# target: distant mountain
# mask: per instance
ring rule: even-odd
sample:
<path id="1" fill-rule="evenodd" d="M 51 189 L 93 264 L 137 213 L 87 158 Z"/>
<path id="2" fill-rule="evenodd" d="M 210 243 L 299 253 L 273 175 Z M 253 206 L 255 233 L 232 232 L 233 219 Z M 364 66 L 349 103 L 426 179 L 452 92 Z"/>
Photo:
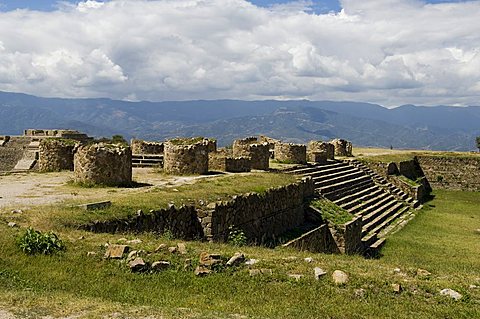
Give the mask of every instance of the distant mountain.
<path id="1" fill-rule="evenodd" d="M 329 140 L 336 137 L 346 138 L 357 145 L 387 147 L 444 150 L 475 150 L 474 140 L 480 133 L 480 106 L 462 107 L 426 107 L 407 105 L 389 109 L 375 104 L 352 102 L 312 101 L 303 100 L 297 101 L 250 101 L 228 100 L 161 102 L 131 102 L 106 99 L 74 99 L 42 98 L 24 94 L 0 92 L 0 134 L 21 134 L 25 128 L 68 128 L 77 129 L 94 136 L 110 136 L 114 134 L 121 134 L 128 138 L 132 137 L 156 140 L 179 136 L 203 136 L 216 137 L 221 145 L 228 145 L 236 138 L 259 134 L 263 134 L 287 141 L 303 143 L 313 139 L 320 140 Z"/>

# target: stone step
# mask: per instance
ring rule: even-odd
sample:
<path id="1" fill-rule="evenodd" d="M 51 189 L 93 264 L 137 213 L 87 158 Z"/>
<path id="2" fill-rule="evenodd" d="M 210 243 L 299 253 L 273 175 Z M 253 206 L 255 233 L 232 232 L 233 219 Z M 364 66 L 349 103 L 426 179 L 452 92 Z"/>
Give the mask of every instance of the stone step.
<path id="1" fill-rule="evenodd" d="M 335 172 L 328 171 L 320 172 L 323 174 L 318 174 L 320 175 L 314 177 L 312 176 L 314 181 L 316 182 L 320 182 L 328 180 L 333 179 L 340 176 L 345 176 L 356 172 L 360 172 L 360 171 L 354 168 L 346 167 L 345 169 L 339 170 L 333 171 Z"/>
<path id="2" fill-rule="evenodd" d="M 351 208 L 347 209 L 349 213 L 353 214 L 360 213 L 364 214 L 363 213 L 367 214 L 369 211 L 373 210 L 380 205 L 389 200 L 389 198 L 393 198 L 394 197 L 384 191 L 382 192 L 376 196 L 364 202 L 360 203 L 355 206 Z"/>
<path id="3" fill-rule="evenodd" d="M 361 239 L 363 246 L 364 247 L 366 248 L 370 246 L 378 240 L 378 234 L 376 233 L 370 233 Z"/>
<path id="4" fill-rule="evenodd" d="M 386 243 L 386 239 L 384 238 L 378 238 L 373 244 L 369 246 L 369 254 L 374 255 L 372 256 L 378 255 L 378 254 L 381 249 L 385 244 Z"/>
<path id="5" fill-rule="evenodd" d="M 346 196 L 350 195 L 367 188 L 373 187 L 377 187 L 374 182 L 370 179 L 366 179 L 363 181 L 361 181 L 353 184 L 347 185 L 343 188 L 338 189 L 328 193 L 324 193 L 324 196 L 328 199 L 332 201 L 336 200 L 340 200 Z"/>
<path id="6" fill-rule="evenodd" d="M 393 208 L 400 208 L 404 205 L 403 204 L 391 198 L 387 198 L 387 199 L 377 204 L 373 207 L 363 211 L 360 213 L 363 217 L 362 222 L 363 220 L 363 225 L 369 224 L 372 220 L 376 220 L 377 217 L 382 215 L 386 212 Z"/>
<path id="7" fill-rule="evenodd" d="M 341 197 L 335 200 L 333 202 L 339 206 L 352 202 L 356 199 L 368 194 L 370 194 L 377 191 L 382 191 L 375 185 L 368 187 L 362 187 L 355 191 L 350 193 L 351 194 L 345 194 Z"/>
<path id="8" fill-rule="evenodd" d="M 325 186 L 337 184 L 346 181 L 350 181 L 360 177 L 364 177 L 369 178 L 363 172 L 355 170 L 356 171 L 350 171 L 346 174 L 329 178 L 327 179 L 323 179 L 317 182 L 314 178 L 315 185 L 317 188 L 321 188 Z"/>
<path id="9" fill-rule="evenodd" d="M 371 188 L 355 194 L 349 196 L 351 200 L 339 206 L 347 210 L 354 207 L 382 194 L 384 194 L 384 191 L 375 186 Z"/>
<path id="10" fill-rule="evenodd" d="M 320 165 L 316 165 L 311 167 L 296 169 L 289 172 L 290 173 L 298 175 L 305 175 L 313 173 L 319 172 L 337 167 L 345 167 L 345 164 L 344 164 L 340 162 L 335 162 L 331 164 Z"/>
<path id="11" fill-rule="evenodd" d="M 346 188 L 355 187 L 355 185 L 357 185 L 362 182 L 371 182 L 373 183 L 369 177 L 365 175 L 364 175 L 351 179 L 346 180 L 333 184 L 322 186 L 315 186 L 318 190 L 328 198 L 329 198 L 328 193 L 332 193 L 336 191 L 340 191 L 341 193 L 341 190 Z"/>
<path id="12" fill-rule="evenodd" d="M 387 226 L 397 218 L 407 211 L 408 211 L 408 207 L 404 207 L 399 203 L 375 218 L 375 219 L 366 224 L 362 228 L 362 236 L 366 236 L 369 232 L 373 233 L 377 233 Z"/>
<path id="13" fill-rule="evenodd" d="M 14 168 L 15 171 L 22 170 L 20 171 L 28 170 L 32 169 L 35 165 L 36 163 L 36 159 L 20 159 L 22 160 L 18 161 Z"/>

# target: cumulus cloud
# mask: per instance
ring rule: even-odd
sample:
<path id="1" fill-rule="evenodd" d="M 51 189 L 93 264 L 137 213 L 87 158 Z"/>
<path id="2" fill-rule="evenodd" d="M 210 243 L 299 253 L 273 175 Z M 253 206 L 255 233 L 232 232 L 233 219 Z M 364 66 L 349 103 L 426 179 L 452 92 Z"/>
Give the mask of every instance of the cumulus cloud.
<path id="1" fill-rule="evenodd" d="M 293 1 L 287 5 L 261 8 L 243 0 L 113 0 L 104 2 L 89 0 L 72 5 L 64 4 L 51 13 L 23 10 L 0 12 L 0 90 L 23 92 L 44 96 L 77 97 L 107 97 L 130 100 L 175 100 L 229 98 L 247 99 L 296 98 L 370 101 L 390 106 L 407 103 L 426 104 L 477 104 L 480 96 L 480 21 L 478 17 L 480 1 L 436 4 L 426 4 L 419 0 L 341 0 L 342 11 L 337 13 L 314 14 L 311 9 L 313 1 Z"/>

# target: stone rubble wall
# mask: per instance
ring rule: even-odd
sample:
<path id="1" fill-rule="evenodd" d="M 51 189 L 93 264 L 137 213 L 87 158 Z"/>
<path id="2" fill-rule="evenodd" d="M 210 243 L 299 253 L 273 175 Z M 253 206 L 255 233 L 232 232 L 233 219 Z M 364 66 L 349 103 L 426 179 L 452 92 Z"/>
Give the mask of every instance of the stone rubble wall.
<path id="1" fill-rule="evenodd" d="M 314 152 L 316 151 L 307 153 L 307 157 L 308 155 L 307 161 L 310 162 L 322 164 L 326 164 L 327 162 L 327 152 L 323 151 L 319 152 Z"/>
<path id="2" fill-rule="evenodd" d="M 302 224 L 304 220 L 304 208 L 307 198 L 313 197 L 314 191 L 314 184 L 311 178 L 306 178 L 296 183 L 276 188 L 272 188 L 268 190 L 263 194 L 249 193 L 243 195 L 235 196 L 230 201 L 222 201 L 209 205 L 210 209 L 205 209 L 199 213 L 205 236 L 210 240 L 219 241 L 227 241 L 230 227 L 234 227 L 242 230 L 250 242 L 262 243 Z"/>
<path id="3" fill-rule="evenodd" d="M 64 170 L 74 171 L 74 152 L 77 146 L 76 141 L 72 140 L 54 139 L 43 139 L 39 145 L 39 152 L 38 167 L 39 171 L 44 172 L 56 172 Z"/>
<path id="4" fill-rule="evenodd" d="M 286 162 L 294 164 L 306 164 L 307 160 L 306 151 L 306 145 L 299 144 L 285 143 L 277 142 L 274 147 L 274 157 L 277 161 L 282 162 Z"/>
<path id="5" fill-rule="evenodd" d="M 209 170 L 231 172 L 249 172 L 251 169 L 251 163 L 250 158 L 245 157 L 241 157 L 235 158 L 228 155 L 229 151 L 221 150 L 220 151 L 214 152 L 209 153 Z"/>
<path id="6" fill-rule="evenodd" d="M 269 167 L 270 152 L 268 143 L 260 143 L 256 137 L 250 137 L 240 140 L 235 140 L 233 144 L 233 157 L 237 158 L 240 157 L 246 157 L 250 158 L 251 162 L 251 169 L 267 170 Z"/>
<path id="7" fill-rule="evenodd" d="M 208 172 L 209 166 L 208 145 L 203 141 L 199 141 L 193 144 L 182 144 L 175 140 L 165 142 L 164 157 L 164 171 L 169 174 L 176 174 L 180 175 L 189 174 L 204 174 Z"/>
<path id="8" fill-rule="evenodd" d="M 335 139 L 330 142 L 330 143 L 334 145 L 335 152 L 335 156 L 350 157 L 352 156 L 352 143 L 348 141 L 341 139 Z"/>
<path id="9" fill-rule="evenodd" d="M 424 173 L 433 188 L 457 190 L 480 191 L 480 153 L 478 156 L 466 157 L 456 157 L 426 156 L 417 156 L 418 161 L 423 170 Z"/>
<path id="10" fill-rule="evenodd" d="M 88 135 L 75 130 L 57 129 L 25 129 L 24 132 L 24 136 L 27 137 L 43 138 L 48 137 L 54 137 L 58 138 L 71 139 L 86 142 L 93 140 L 93 138 L 87 136 Z"/>
<path id="11" fill-rule="evenodd" d="M 74 156 L 74 181 L 78 183 L 96 184 L 116 186 L 130 185 L 132 181 L 132 159 L 131 148 L 119 145 L 98 143 L 89 145 L 80 146 Z"/>
<path id="12" fill-rule="evenodd" d="M 132 138 L 131 143 L 132 154 L 163 154 L 164 152 L 164 143 L 162 142 L 147 141 L 141 140 L 133 139 Z"/>
<path id="13" fill-rule="evenodd" d="M 335 152 L 335 148 L 333 144 L 327 142 L 317 141 L 310 141 L 307 146 L 307 152 L 311 153 L 314 152 L 321 152 L 323 151 L 327 153 L 327 159 L 329 160 L 333 160 L 334 158 Z"/>

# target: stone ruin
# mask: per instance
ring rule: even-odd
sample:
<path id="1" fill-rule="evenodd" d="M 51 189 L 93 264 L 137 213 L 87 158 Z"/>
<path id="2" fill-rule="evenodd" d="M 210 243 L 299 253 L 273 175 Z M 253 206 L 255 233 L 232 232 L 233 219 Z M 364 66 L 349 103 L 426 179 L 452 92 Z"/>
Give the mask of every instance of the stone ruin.
<path id="1" fill-rule="evenodd" d="M 28 129 L 24 130 L 24 137 L 31 137 L 35 139 L 50 138 L 59 138 L 76 140 L 82 142 L 86 142 L 91 141 L 94 139 L 85 134 L 75 130 L 57 129 Z"/>
<path id="2" fill-rule="evenodd" d="M 50 138 L 48 139 L 43 139 L 39 144 L 39 152 L 38 167 L 39 171 L 44 172 L 56 172 L 64 170 L 74 171 L 74 152 L 76 148 L 79 144 L 74 140 L 58 139 Z"/>
<path id="3" fill-rule="evenodd" d="M 338 156 L 349 157 L 353 156 L 352 153 L 352 143 L 346 140 L 340 139 L 335 139 L 330 142 L 330 143 L 334 145 L 335 151 L 335 155 Z"/>
<path id="4" fill-rule="evenodd" d="M 270 158 L 273 159 L 274 159 L 274 154 L 275 144 L 281 142 L 280 140 L 274 139 L 270 137 L 262 135 L 261 134 L 258 138 L 258 141 L 261 143 L 268 143 L 270 154 Z"/>
<path id="5" fill-rule="evenodd" d="M 107 185 L 110 186 L 126 186 L 132 184 L 132 153 L 130 147 L 117 144 L 107 144 L 99 143 L 80 146 L 75 153 L 74 158 L 74 181 L 78 183 Z"/>
<path id="6" fill-rule="evenodd" d="M 163 154 L 164 152 L 164 144 L 163 142 L 143 141 L 145 140 L 132 139 L 130 144 L 132 150 L 132 154 Z"/>
<path id="7" fill-rule="evenodd" d="M 220 149 L 215 152 L 209 152 L 209 168 L 210 170 L 230 172 L 236 173 L 237 172 L 249 172 L 251 169 L 251 163 L 250 158 L 246 157 L 233 157 L 233 154 L 231 150 L 224 149 Z"/>
<path id="8" fill-rule="evenodd" d="M 245 157 L 250 158 L 251 162 L 251 169 L 267 170 L 269 167 L 269 161 L 270 157 L 269 144 L 260 142 L 257 137 L 249 137 L 239 140 L 235 140 L 233 144 L 233 157 Z"/>
<path id="9" fill-rule="evenodd" d="M 206 174 L 209 168 L 208 164 L 209 162 L 208 149 L 212 147 L 208 140 L 203 138 L 179 138 L 170 140 L 165 143 L 164 154 L 164 171 L 169 174 L 178 174 L 182 175 L 187 174 Z"/>
<path id="10" fill-rule="evenodd" d="M 324 163 L 328 160 L 333 160 L 335 153 L 335 148 L 333 144 L 325 142 L 319 141 L 309 141 L 307 148 L 308 155 L 307 156 L 308 161 L 313 162 Z"/>
<path id="11" fill-rule="evenodd" d="M 307 162 L 306 149 L 306 145 L 301 144 L 297 144 L 277 142 L 274 147 L 274 157 L 276 161 L 294 164 L 306 164 Z"/>

